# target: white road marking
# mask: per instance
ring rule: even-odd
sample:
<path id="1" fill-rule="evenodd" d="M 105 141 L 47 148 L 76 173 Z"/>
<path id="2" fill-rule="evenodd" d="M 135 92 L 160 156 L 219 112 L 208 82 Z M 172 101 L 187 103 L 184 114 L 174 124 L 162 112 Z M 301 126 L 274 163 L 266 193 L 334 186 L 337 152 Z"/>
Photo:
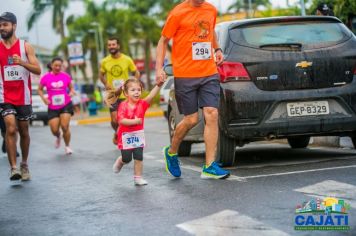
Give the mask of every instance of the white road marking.
<path id="1" fill-rule="evenodd" d="M 245 215 L 238 213 L 240 212 L 229 210 L 223 210 L 223 211 L 201 218 L 176 225 L 179 228 L 193 235 L 202 236 L 217 236 L 215 235 L 234 236 L 238 235 L 241 236 L 259 235 L 272 236 L 285 236 L 290 235 L 284 232 L 269 226 L 257 220 Z"/>
<path id="2" fill-rule="evenodd" d="M 267 167 L 276 166 L 298 165 L 302 164 L 306 164 L 319 163 L 331 161 L 340 160 L 356 160 L 355 156 L 349 156 L 345 157 L 341 157 L 321 158 L 312 159 L 296 160 L 287 160 L 281 159 L 278 161 L 273 161 L 268 163 L 258 164 L 251 164 L 240 166 L 241 168 L 246 169 L 251 169 Z M 344 154 L 350 154 L 350 152 L 346 150 L 346 153 Z M 240 167 L 234 167 L 236 168 L 230 168 L 232 169 L 236 169 Z"/>
<path id="3" fill-rule="evenodd" d="M 326 180 L 321 182 L 311 185 L 296 189 L 294 191 L 300 192 L 314 197 L 334 197 L 343 199 L 351 204 L 351 207 L 356 208 L 356 186 L 351 184 L 336 181 L 332 180 Z"/>
<path id="4" fill-rule="evenodd" d="M 298 174 L 312 172 L 324 171 L 331 170 L 340 169 L 355 168 L 356 166 L 356 165 L 350 165 L 348 166 L 342 166 L 334 167 L 322 168 L 306 170 L 296 171 L 287 172 L 277 173 L 261 175 L 247 176 L 242 177 L 246 179 L 258 178 L 274 176 L 290 175 L 294 174 Z"/>

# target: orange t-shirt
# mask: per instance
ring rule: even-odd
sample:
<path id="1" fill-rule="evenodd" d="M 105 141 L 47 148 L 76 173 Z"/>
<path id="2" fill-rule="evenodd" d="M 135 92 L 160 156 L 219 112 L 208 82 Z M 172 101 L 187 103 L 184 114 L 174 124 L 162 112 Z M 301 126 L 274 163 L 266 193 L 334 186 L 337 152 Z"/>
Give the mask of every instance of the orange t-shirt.
<path id="1" fill-rule="evenodd" d="M 187 2 L 183 2 L 176 6 L 170 13 L 162 31 L 162 35 L 167 38 L 173 38 L 172 58 L 174 77 L 195 78 L 209 76 L 217 73 L 217 70 L 214 58 L 213 42 L 214 36 L 214 30 L 216 22 L 217 11 L 215 7 L 209 3 L 205 2 L 200 7 L 193 7 Z"/>

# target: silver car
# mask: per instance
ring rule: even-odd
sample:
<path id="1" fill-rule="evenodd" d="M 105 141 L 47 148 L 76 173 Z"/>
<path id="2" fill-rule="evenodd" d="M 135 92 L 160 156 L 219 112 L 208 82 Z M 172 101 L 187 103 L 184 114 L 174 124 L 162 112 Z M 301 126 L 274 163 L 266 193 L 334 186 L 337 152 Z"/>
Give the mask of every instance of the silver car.
<path id="1" fill-rule="evenodd" d="M 43 102 L 37 91 L 38 87 L 37 85 L 32 85 L 32 106 L 33 114 L 30 124 L 32 124 L 32 121 L 35 120 L 43 121 L 44 126 L 45 125 L 48 125 L 48 109 L 47 105 Z"/>
<path id="2" fill-rule="evenodd" d="M 169 77 L 163 85 L 160 91 L 160 108 L 163 110 L 164 114 L 165 117 L 168 118 L 168 108 L 169 94 L 171 89 L 173 85 L 174 79 L 171 77 Z"/>

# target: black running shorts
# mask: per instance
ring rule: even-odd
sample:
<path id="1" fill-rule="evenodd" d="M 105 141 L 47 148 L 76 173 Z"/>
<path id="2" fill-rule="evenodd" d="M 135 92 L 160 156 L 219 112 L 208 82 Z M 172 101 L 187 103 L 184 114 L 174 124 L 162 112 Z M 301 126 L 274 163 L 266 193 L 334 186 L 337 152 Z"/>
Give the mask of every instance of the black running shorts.
<path id="1" fill-rule="evenodd" d="M 8 115 L 15 115 L 16 119 L 20 121 L 27 121 L 31 119 L 32 117 L 32 106 L 30 105 L 21 105 L 19 106 L 7 103 L 5 103 L 0 105 L 1 109 L 2 109 L 1 113 L 2 117 L 4 117 Z"/>
<path id="2" fill-rule="evenodd" d="M 189 115 L 198 112 L 198 108 L 209 107 L 219 108 L 220 93 L 220 89 L 219 74 L 214 75 L 200 78 L 174 78 L 175 97 L 177 102 L 179 112 L 185 115 Z"/>
<path id="3" fill-rule="evenodd" d="M 71 101 L 70 103 L 69 103 L 63 107 L 64 108 L 54 110 L 50 109 L 48 109 L 48 120 L 55 118 L 61 117 L 60 116 L 60 114 L 64 113 L 68 113 L 72 115 L 74 114 L 73 107 L 73 105 Z"/>

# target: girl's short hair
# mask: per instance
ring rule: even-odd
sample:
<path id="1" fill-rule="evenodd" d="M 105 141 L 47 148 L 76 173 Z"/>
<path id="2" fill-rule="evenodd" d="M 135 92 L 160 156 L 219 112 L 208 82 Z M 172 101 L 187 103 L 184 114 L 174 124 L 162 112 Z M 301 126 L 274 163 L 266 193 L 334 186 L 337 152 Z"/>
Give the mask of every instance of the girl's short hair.
<path id="1" fill-rule="evenodd" d="M 142 91 L 143 89 L 143 84 L 139 79 L 135 78 L 129 78 L 129 79 L 125 81 L 123 87 L 123 91 L 127 93 L 129 86 L 130 83 L 136 83 L 140 85 Z"/>

